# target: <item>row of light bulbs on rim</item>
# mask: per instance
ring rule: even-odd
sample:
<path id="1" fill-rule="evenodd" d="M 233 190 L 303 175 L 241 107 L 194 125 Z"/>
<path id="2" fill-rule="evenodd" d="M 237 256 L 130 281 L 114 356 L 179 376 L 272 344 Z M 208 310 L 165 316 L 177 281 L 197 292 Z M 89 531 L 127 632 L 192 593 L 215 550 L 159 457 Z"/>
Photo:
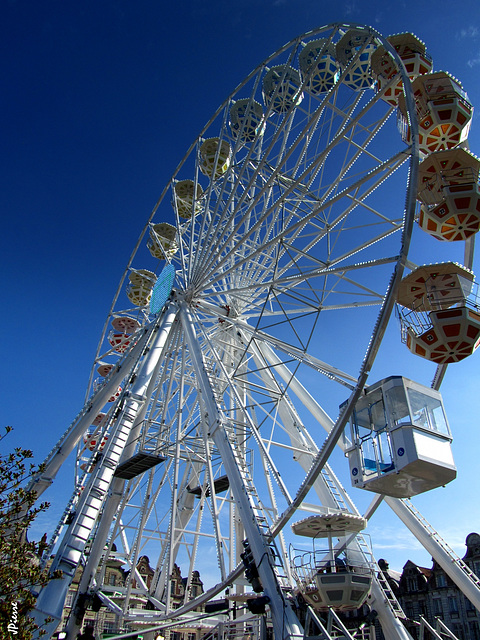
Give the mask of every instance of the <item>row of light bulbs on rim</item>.
<path id="1" fill-rule="evenodd" d="M 421 204 L 419 221 L 420 227 L 439 240 L 465 240 L 480 229 L 480 194 L 478 188 L 480 162 L 474 155 L 457 146 L 466 140 L 473 110 L 459 82 L 444 72 L 431 74 L 432 63 L 423 44 L 411 34 L 399 34 L 388 39 L 401 58 L 412 81 L 419 78 L 413 87 L 420 124 L 420 148 L 425 158 L 420 166 L 417 197 Z M 356 63 L 344 77 L 344 82 L 354 90 L 376 87 L 385 93 L 381 97 L 406 115 L 402 84 L 396 67 L 384 48 L 365 43 L 365 33 L 349 31 L 336 46 L 324 39 L 309 42 L 299 55 L 300 70 L 306 79 L 304 87 L 315 94 L 329 91 L 338 80 L 340 72 L 360 50 Z M 471 283 L 463 293 L 465 301 L 474 282 L 472 273 L 458 265 L 448 263 L 420 268 L 405 278 L 400 302 L 408 313 L 412 309 L 417 313 L 444 313 L 450 306 L 452 283 L 460 278 Z M 476 318 L 466 317 L 460 324 L 459 346 L 452 357 L 444 343 L 452 345 L 452 320 L 445 320 L 447 332 L 444 340 L 439 332 L 439 323 L 435 321 L 433 330 L 416 335 L 407 327 L 405 340 L 411 351 L 440 363 L 460 360 L 473 352 L 478 345 L 479 323 Z M 303 96 L 300 91 L 302 80 L 298 71 L 290 67 L 278 66 L 270 69 L 264 77 L 263 86 L 264 102 L 271 110 L 282 113 L 301 101 Z M 253 141 L 259 132 L 264 116 L 261 104 L 251 99 L 235 101 L 230 112 L 232 134 L 246 142 Z M 200 149 L 200 168 L 203 174 L 217 179 L 226 172 L 230 164 L 231 148 L 226 140 L 211 138 L 204 141 Z M 174 184 L 175 205 L 179 216 L 187 220 L 202 210 L 202 187 L 191 180 L 181 180 Z M 163 222 L 151 226 L 148 248 L 154 258 L 163 259 L 172 257 L 178 248 L 175 226 Z M 149 303 L 156 275 L 147 269 L 131 270 L 127 295 L 133 304 L 142 307 Z M 129 348 L 132 336 L 141 324 L 125 315 L 113 319 L 109 341 L 114 351 L 121 354 Z M 450 288 L 442 303 L 436 309 L 424 307 L 425 291 L 420 297 L 419 290 L 426 289 L 428 281 L 437 277 L 439 272 Z M 426 339 L 432 331 L 440 334 L 434 343 L 428 346 L 428 353 L 423 353 Z M 107 376 L 112 365 L 105 365 L 98 370 L 102 377 Z M 462 314 L 473 315 L 463 304 Z M 95 439 L 86 446 L 91 449 L 97 444 Z M 114 402 L 120 390 L 108 400 Z M 463 288 L 456 283 L 455 293 Z M 407 141 L 410 132 L 404 131 Z"/>
<path id="2" fill-rule="evenodd" d="M 420 124 L 420 148 L 425 158 L 420 166 L 417 197 L 421 204 L 418 222 L 422 229 L 437 239 L 447 241 L 464 241 L 480 229 L 480 194 L 478 188 L 480 162 L 476 157 L 459 146 L 467 137 L 473 110 L 459 82 L 444 72 L 429 73 L 432 67 L 431 59 L 425 54 L 425 45 L 411 34 L 399 34 L 388 39 L 402 59 L 411 80 L 418 78 L 413 87 Z M 306 44 L 299 57 L 302 74 L 311 73 L 306 84 L 313 91 L 327 91 L 337 82 L 339 71 L 334 52 L 344 67 L 359 50 L 357 62 L 350 71 L 349 79 L 355 69 L 368 83 L 360 88 L 371 87 L 375 84 L 371 69 L 375 72 L 378 89 L 384 91 L 382 98 L 393 106 L 398 104 L 400 110 L 405 107 L 402 84 L 396 67 L 384 48 L 365 43 L 365 33 L 350 31 L 340 40 L 336 47 L 324 39 Z M 282 96 L 284 108 L 288 101 L 299 100 L 300 74 L 292 68 L 272 67 L 264 77 L 264 95 L 274 99 Z M 256 137 L 264 115 L 261 105 L 249 98 L 235 102 L 230 112 L 233 132 L 247 140 Z M 226 140 L 211 138 L 204 141 L 200 149 L 200 168 L 204 174 L 218 178 L 228 170 L 232 150 Z M 202 211 L 202 187 L 191 180 L 182 180 L 175 183 L 174 192 L 175 206 L 180 217 L 189 220 L 193 214 Z M 178 249 L 175 226 L 162 222 L 151 226 L 148 248 L 156 259 L 171 258 Z M 127 295 L 132 303 L 141 307 L 148 304 L 156 277 L 152 271 L 141 269 L 130 272 Z M 478 342 L 472 335 L 468 342 Z"/>
<path id="3" fill-rule="evenodd" d="M 466 140 L 473 110 L 459 82 L 445 72 L 431 74 L 432 62 L 425 52 L 425 45 L 411 34 L 399 34 L 388 39 L 400 55 L 411 81 L 418 77 L 421 82 L 413 85 L 418 113 L 421 118 L 420 149 L 424 156 L 436 151 L 454 148 Z M 309 42 L 298 56 L 303 75 L 309 80 L 304 84 L 314 93 L 322 93 L 331 89 L 339 78 L 339 65 L 334 53 L 345 67 L 359 50 L 357 62 L 344 77 L 344 83 L 357 90 L 374 87 L 376 76 L 378 89 L 383 91 L 382 99 L 399 108 L 402 122 L 401 128 L 406 141 L 410 142 L 402 84 L 397 68 L 384 48 L 365 43 L 366 34 L 351 30 L 335 45 L 324 39 Z M 301 101 L 301 77 L 298 71 L 285 65 L 271 68 L 263 78 L 264 101 L 273 111 L 282 112 Z M 253 141 L 264 125 L 264 115 L 261 105 L 252 99 L 239 99 L 233 105 L 230 112 L 231 128 L 234 135 L 247 142 Z M 199 168 L 204 175 L 217 180 L 225 173 L 230 165 L 232 150 L 228 142 L 219 138 L 208 138 L 202 144 L 199 151 Z M 179 217 L 188 220 L 196 213 L 201 212 L 203 190 L 200 184 L 188 179 L 176 182 L 174 186 L 174 201 Z M 153 256 L 160 259 L 171 257 L 178 248 L 175 227 L 164 222 L 152 226 L 148 247 Z M 431 100 L 434 96 L 437 104 L 432 107 Z"/>

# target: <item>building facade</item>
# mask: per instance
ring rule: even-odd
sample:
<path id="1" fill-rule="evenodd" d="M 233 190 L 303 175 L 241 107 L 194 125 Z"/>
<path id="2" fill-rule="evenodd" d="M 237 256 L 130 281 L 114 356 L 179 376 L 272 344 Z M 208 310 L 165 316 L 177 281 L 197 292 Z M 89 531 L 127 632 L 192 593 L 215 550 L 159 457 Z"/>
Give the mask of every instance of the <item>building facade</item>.
<path id="1" fill-rule="evenodd" d="M 405 564 L 401 573 L 390 570 L 385 560 L 379 560 L 379 565 L 389 582 L 392 590 L 399 601 L 406 616 L 405 626 L 413 638 L 419 638 L 419 621 L 421 615 L 434 628 L 436 618 L 440 618 L 459 640 L 480 640 L 480 613 L 433 559 L 431 567 L 422 567 L 409 560 Z M 197 571 L 193 572 L 190 584 L 182 575 L 179 567 L 175 564 L 170 579 L 170 607 L 176 610 L 187 601 L 204 593 L 203 584 Z M 94 601 L 87 610 L 82 627 L 89 625 L 94 627 L 96 637 L 103 640 L 128 629 L 120 625 L 119 617 L 105 607 L 98 607 L 99 603 Z M 104 584 L 109 590 L 110 597 L 121 607 L 122 592 L 127 574 L 119 560 L 112 556 L 106 565 Z M 190 627 L 179 626 L 161 633 L 165 640 L 200 640 L 209 629 L 201 624 Z M 463 560 L 476 575 L 480 578 L 480 534 L 470 533 L 466 539 L 466 551 Z M 155 574 L 147 556 L 142 556 L 137 563 L 137 573 L 148 588 Z M 362 609 L 344 616 L 347 627 L 363 621 L 373 620 L 369 607 L 365 605 Z M 69 616 L 81 576 L 79 569 L 69 590 L 60 630 Z M 136 609 L 150 608 L 148 602 L 140 597 L 134 604 Z M 377 622 L 376 627 L 377 640 L 385 640 Z M 134 623 L 129 623 L 129 631 L 137 630 L 141 635 L 141 626 L 134 627 Z"/>
<path id="2" fill-rule="evenodd" d="M 480 613 L 434 560 L 431 568 L 422 567 L 409 560 L 404 566 L 400 576 L 388 570 L 384 571 L 388 577 L 391 586 L 400 603 L 407 618 L 405 624 L 413 638 L 419 638 L 419 629 L 418 622 L 421 616 L 435 628 L 435 618 L 440 618 L 459 640 L 480 640 Z M 470 533 L 466 539 L 467 552 L 462 559 L 476 575 L 480 578 L 480 535 L 476 533 Z"/>
<path id="3" fill-rule="evenodd" d="M 126 631 L 138 631 L 140 636 L 142 631 L 142 625 L 132 621 L 126 624 L 122 623 L 119 616 L 103 606 L 99 599 L 95 598 L 88 607 L 82 625 L 82 629 L 88 626 L 93 626 L 95 637 L 99 640 L 105 640 L 111 636 Z M 170 583 L 170 605 L 172 609 L 177 609 L 187 601 L 203 593 L 203 585 L 198 571 L 194 571 L 189 586 L 186 578 L 182 577 L 180 569 L 175 563 L 172 573 Z M 122 606 L 123 590 L 128 572 L 123 569 L 121 561 L 112 556 L 106 564 L 104 584 L 109 596 L 118 606 Z M 167 631 L 162 634 L 166 640 L 197 640 L 205 634 L 206 630 L 197 626 L 193 629 L 184 628 Z M 71 612 L 78 588 L 82 573 L 81 567 L 77 572 L 68 592 L 61 623 L 58 628 L 58 632 L 64 628 Z M 148 556 L 142 556 L 137 563 L 137 573 L 145 584 L 150 587 L 154 574 L 154 570 L 150 565 Z M 131 599 L 130 614 L 137 610 L 141 610 L 151 608 L 145 597 L 139 595 L 138 599 Z M 132 587 L 136 589 L 136 580 L 132 580 Z"/>

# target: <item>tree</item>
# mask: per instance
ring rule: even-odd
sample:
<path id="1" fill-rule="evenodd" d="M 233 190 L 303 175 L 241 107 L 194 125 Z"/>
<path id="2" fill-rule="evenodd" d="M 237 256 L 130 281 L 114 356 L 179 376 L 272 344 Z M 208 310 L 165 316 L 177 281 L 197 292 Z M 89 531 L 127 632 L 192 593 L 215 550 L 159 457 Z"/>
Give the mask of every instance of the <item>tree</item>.
<path id="1" fill-rule="evenodd" d="M 39 629 L 39 636 L 46 632 L 38 628 L 34 621 L 26 615 L 34 608 L 36 598 L 31 590 L 38 590 L 50 580 L 60 577 L 61 572 L 51 575 L 41 567 L 40 559 L 46 547 L 45 536 L 38 542 L 29 542 L 27 538 L 27 530 L 38 515 L 50 506 L 46 501 L 35 507 L 36 493 L 25 486 L 32 476 L 43 471 L 43 465 L 37 466 L 28 461 L 34 457 L 32 451 L 18 447 L 13 452 L 5 454 L 0 452 L 0 637 L 21 640 L 30 640 L 34 630 Z M 4 433 L 0 438 L 0 443 L 13 428 L 7 426 Z"/>

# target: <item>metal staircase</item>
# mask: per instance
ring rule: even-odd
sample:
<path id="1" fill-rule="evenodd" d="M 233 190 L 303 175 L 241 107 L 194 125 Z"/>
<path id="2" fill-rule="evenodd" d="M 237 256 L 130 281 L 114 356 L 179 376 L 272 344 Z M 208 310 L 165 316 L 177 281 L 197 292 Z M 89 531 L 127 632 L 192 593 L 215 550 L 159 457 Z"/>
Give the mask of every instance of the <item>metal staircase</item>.
<path id="1" fill-rule="evenodd" d="M 110 485 L 114 472 L 129 436 L 131 428 L 136 416 L 138 405 L 138 401 L 132 398 L 123 409 L 119 423 L 111 437 L 110 443 L 105 449 L 102 460 L 102 464 L 97 466 L 92 473 L 90 479 L 80 500 L 78 512 L 72 524 L 72 530 L 64 542 L 56 557 L 57 562 L 64 560 L 77 563 L 81 556 L 92 531 Z"/>
<path id="2" fill-rule="evenodd" d="M 366 562 L 373 564 L 374 573 L 376 581 L 384 598 L 385 603 L 395 617 L 400 620 L 407 619 L 396 597 L 391 588 L 387 577 L 373 558 L 368 544 L 362 534 L 357 534 L 354 539 Z M 347 502 L 344 498 L 346 492 L 326 466 L 322 471 L 322 477 L 338 509 L 348 511 L 350 511 Z"/>
<path id="3" fill-rule="evenodd" d="M 411 501 L 407 499 L 403 499 L 402 502 L 421 524 L 428 534 L 442 549 L 451 559 L 452 563 L 462 570 L 467 577 L 474 583 L 476 587 L 480 590 L 480 579 L 470 568 L 451 548 L 432 526 L 413 505 Z"/>
<path id="4" fill-rule="evenodd" d="M 223 420 L 222 426 L 228 437 L 236 464 L 241 476 L 244 490 L 247 495 L 259 530 L 265 541 L 269 549 L 269 563 L 273 567 L 280 585 L 285 588 L 290 587 L 287 581 L 283 564 L 273 539 L 267 517 L 255 486 L 254 482 L 247 459 L 245 447 L 234 426 L 230 421 Z M 215 374 L 213 367 L 206 363 L 205 371 L 218 408 L 222 405 L 223 400 L 218 377 Z"/>
<path id="5" fill-rule="evenodd" d="M 51 556 L 54 548 L 59 538 L 64 527 L 69 524 L 69 519 L 72 518 L 74 511 L 74 507 L 78 502 L 79 497 L 83 487 L 83 481 L 86 477 L 83 477 L 81 482 L 76 486 L 58 523 L 53 533 L 50 538 L 48 545 L 45 550 L 42 557 L 42 567 L 44 567 Z"/>
<path id="6" fill-rule="evenodd" d="M 321 475 L 334 503 L 335 503 L 338 509 L 345 511 L 350 511 L 350 510 L 339 487 L 339 482 L 334 476 L 328 465 L 327 465 L 321 470 Z"/>
<path id="7" fill-rule="evenodd" d="M 387 577 L 383 572 L 375 561 L 376 571 L 376 575 L 377 581 L 384 595 L 386 600 L 393 611 L 396 617 L 402 620 L 407 620 L 406 616 L 397 599 L 391 587 Z"/>

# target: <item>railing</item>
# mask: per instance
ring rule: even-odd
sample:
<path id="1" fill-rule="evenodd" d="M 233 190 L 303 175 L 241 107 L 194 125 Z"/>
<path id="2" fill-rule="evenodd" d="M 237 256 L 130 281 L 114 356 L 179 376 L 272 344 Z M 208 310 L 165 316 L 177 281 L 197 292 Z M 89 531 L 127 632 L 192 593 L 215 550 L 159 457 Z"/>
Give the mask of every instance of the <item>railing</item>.
<path id="1" fill-rule="evenodd" d="M 262 617 L 257 616 L 255 617 L 239 619 L 220 623 L 201 638 L 203 640 L 264 640 L 266 636 L 267 621 Z"/>
<path id="2" fill-rule="evenodd" d="M 430 625 L 424 617 L 420 616 L 420 623 L 415 623 L 419 628 L 419 640 L 426 640 L 426 638 L 433 638 L 436 640 L 459 640 L 455 634 L 438 618 L 435 619 L 435 628 Z M 425 631 L 427 631 L 427 635 L 425 635 Z"/>
<path id="3" fill-rule="evenodd" d="M 480 313 L 480 295 L 479 284 L 473 281 L 471 290 L 467 296 L 461 286 L 448 290 L 448 304 L 437 296 L 439 291 L 432 290 L 430 295 L 427 290 L 427 295 L 417 301 L 414 309 L 397 305 L 396 313 L 401 325 L 401 338 L 403 343 L 407 342 L 408 330 L 412 331 L 417 336 L 422 335 L 434 326 L 430 316 L 430 312 L 443 310 L 447 308 L 460 307 L 465 307 Z"/>
<path id="4" fill-rule="evenodd" d="M 310 552 L 305 552 L 292 558 L 292 573 L 300 585 L 307 587 L 313 583 L 314 577 L 317 573 L 341 573 L 346 572 L 365 575 L 372 575 L 373 571 L 372 556 L 366 557 L 366 552 L 354 551 L 350 549 L 343 551 L 332 559 L 332 551 L 328 549 L 317 549 Z"/>

